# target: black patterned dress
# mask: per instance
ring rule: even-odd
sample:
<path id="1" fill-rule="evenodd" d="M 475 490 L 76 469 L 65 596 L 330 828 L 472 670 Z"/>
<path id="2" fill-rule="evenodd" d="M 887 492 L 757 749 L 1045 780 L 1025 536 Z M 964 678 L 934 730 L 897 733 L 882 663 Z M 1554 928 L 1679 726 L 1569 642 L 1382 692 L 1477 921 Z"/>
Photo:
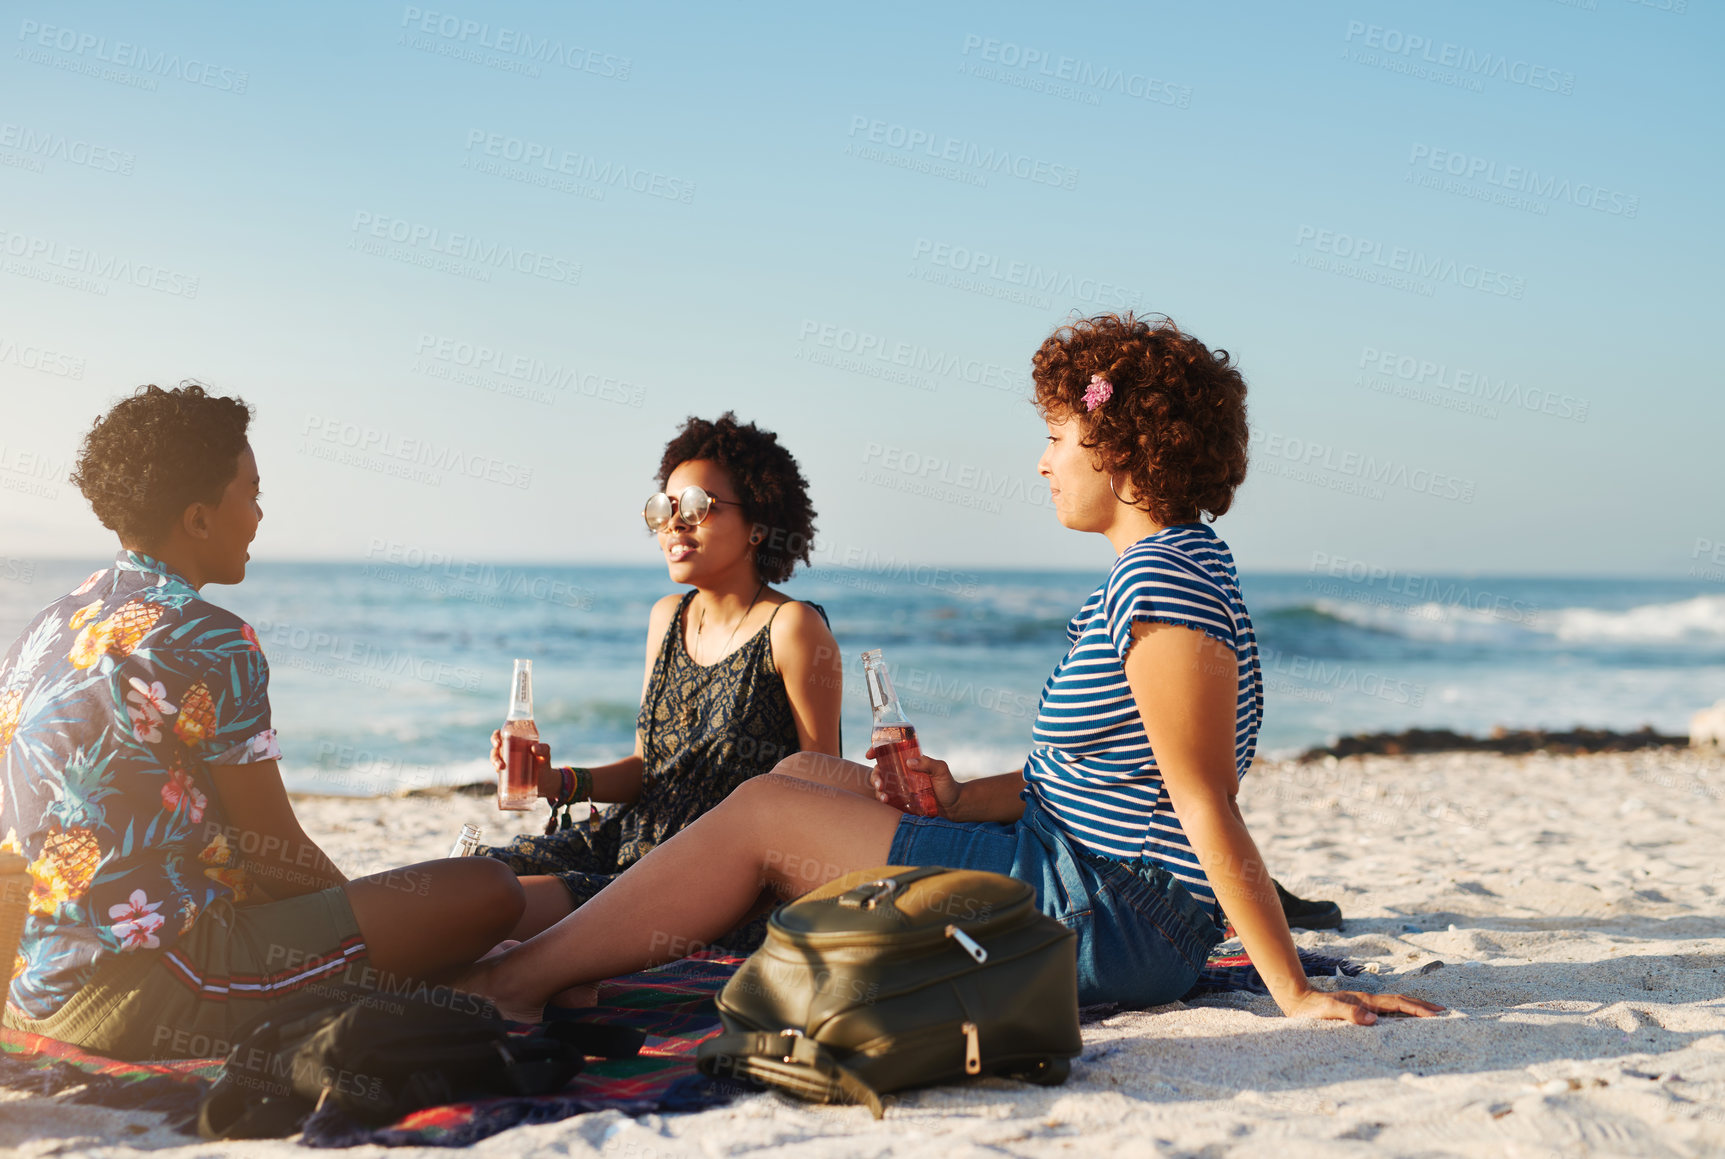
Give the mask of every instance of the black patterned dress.
<path id="1" fill-rule="evenodd" d="M 688 654 L 683 627 L 686 610 L 695 593 L 690 591 L 679 604 L 653 666 L 636 727 L 642 736 L 643 778 L 640 794 L 634 801 L 615 806 L 588 823 L 547 836 L 521 836 L 505 847 L 481 847 L 477 852 L 506 862 L 518 876 L 552 875 L 563 881 L 578 908 L 651 850 L 711 809 L 744 781 L 771 770 L 782 758 L 801 749 L 785 684 L 772 663 L 770 632 L 777 608 L 764 626 L 733 653 L 711 666 L 698 665 Z M 725 948 L 744 952 L 758 944 L 765 925 L 758 920 L 719 940 Z"/>

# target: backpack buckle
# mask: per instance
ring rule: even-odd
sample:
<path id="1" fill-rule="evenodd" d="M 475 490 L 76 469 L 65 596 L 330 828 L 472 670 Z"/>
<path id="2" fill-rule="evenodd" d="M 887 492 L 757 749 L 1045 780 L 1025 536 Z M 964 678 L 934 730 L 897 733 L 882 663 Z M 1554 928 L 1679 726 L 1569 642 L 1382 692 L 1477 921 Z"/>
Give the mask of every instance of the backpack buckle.
<path id="1" fill-rule="evenodd" d="M 895 878 L 882 878 L 853 888 L 838 899 L 840 905 L 849 908 L 873 909 L 881 901 L 891 896 L 900 886 Z"/>

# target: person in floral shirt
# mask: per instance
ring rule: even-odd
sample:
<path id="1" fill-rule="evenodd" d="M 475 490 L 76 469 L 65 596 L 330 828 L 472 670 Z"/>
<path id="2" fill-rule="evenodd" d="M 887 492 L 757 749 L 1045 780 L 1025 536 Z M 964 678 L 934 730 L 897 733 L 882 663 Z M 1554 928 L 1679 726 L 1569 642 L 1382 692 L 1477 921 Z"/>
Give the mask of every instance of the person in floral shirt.
<path id="1" fill-rule="evenodd" d="M 210 604 L 165 564 L 141 552 L 121 551 L 114 562 L 37 617 L 0 666 L 0 791 L 5 792 L 5 848 L 30 857 L 33 886 L 22 966 L 13 982 L 12 1002 L 38 1020 L 54 1013 L 109 957 L 140 949 L 170 949 L 212 902 L 224 897 L 246 902 L 246 871 L 213 795 L 208 767 L 276 760 L 280 754 L 267 697 L 268 667 L 253 631 L 236 616 Z"/>
<path id="2" fill-rule="evenodd" d="M 200 596 L 202 585 L 240 583 L 260 518 L 258 465 L 246 437 L 250 408 L 191 384 L 172 391 L 143 387 L 94 424 L 72 478 L 123 544 L 114 562 L 35 616 L 0 664 L 0 847 L 27 858 L 32 882 L 26 926 L 6 1003 L 5 1024 L 129 1058 L 221 1053 L 240 1024 L 312 984 L 339 982 L 407 989 L 401 980 L 451 976 L 505 937 L 522 911 L 522 892 L 507 868 L 488 859 L 431 862 L 350 883 L 301 829 L 282 786 L 268 694 L 269 665 L 249 624 Z"/>

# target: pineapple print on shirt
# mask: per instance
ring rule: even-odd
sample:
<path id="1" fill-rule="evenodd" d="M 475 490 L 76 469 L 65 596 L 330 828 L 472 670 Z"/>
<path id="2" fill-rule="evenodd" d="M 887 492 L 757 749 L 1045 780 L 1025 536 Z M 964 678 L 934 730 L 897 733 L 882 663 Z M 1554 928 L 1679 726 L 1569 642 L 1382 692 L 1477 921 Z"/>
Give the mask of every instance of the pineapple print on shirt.
<path id="1" fill-rule="evenodd" d="M 196 745 L 213 732 L 216 726 L 214 703 L 206 684 L 199 682 L 186 691 L 173 731 L 188 745 Z"/>
<path id="2" fill-rule="evenodd" d="M 32 882 L 26 928 L 8 1004 L 27 1017 L 41 1019 L 60 1007 L 104 962 L 122 954 L 153 953 L 172 945 L 214 900 L 246 900 L 244 859 L 231 846 L 209 767 L 278 759 L 280 754 L 270 722 L 267 663 L 248 624 L 211 604 L 157 559 L 122 550 L 113 564 L 40 613 L 0 661 L 0 834 L 27 859 Z"/>

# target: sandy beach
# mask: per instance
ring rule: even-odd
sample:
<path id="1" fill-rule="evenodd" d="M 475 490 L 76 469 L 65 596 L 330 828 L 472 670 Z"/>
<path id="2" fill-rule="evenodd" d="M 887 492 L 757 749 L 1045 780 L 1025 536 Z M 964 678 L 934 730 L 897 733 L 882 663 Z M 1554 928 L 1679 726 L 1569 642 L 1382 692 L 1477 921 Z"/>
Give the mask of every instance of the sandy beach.
<path id="1" fill-rule="evenodd" d="M 1701 1156 L 1725 1152 L 1725 759 L 1679 749 L 1576 757 L 1446 754 L 1258 764 L 1242 798 L 1248 819 L 1277 875 L 1298 893 L 1338 899 L 1349 919 L 1343 932 L 1297 934 L 1298 943 L 1365 963 L 1358 987 L 1401 990 L 1447 1005 L 1448 1015 L 1425 1021 L 1390 1019 L 1373 1028 L 1282 1019 L 1269 998 L 1229 995 L 1123 1016 L 1086 1028 L 1084 1052 L 1065 1087 L 1043 1089 L 997 1081 L 902 1095 L 879 1123 L 860 1108 L 817 1108 L 762 1094 L 702 1113 L 634 1119 L 610 1112 L 510 1130 L 473 1147 L 494 1155 L 715 1156 L 754 1153 L 829 1157 L 1093 1154 L 1260 1155 Z M 385 799 L 299 798 L 304 825 L 351 874 L 445 852 L 463 820 L 504 832 L 489 799 L 458 796 Z M 117 1112 L 0 1092 L 0 1147 L 21 1157 L 69 1154 L 286 1155 L 294 1142 L 200 1144 L 165 1128 L 159 1116 Z"/>

